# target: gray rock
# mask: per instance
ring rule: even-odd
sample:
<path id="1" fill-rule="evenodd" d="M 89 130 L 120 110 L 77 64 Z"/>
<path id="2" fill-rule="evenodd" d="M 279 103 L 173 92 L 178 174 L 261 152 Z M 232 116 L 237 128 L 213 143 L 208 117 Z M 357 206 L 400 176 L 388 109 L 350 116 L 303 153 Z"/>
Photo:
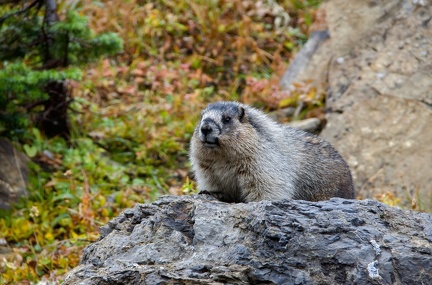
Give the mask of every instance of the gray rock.
<path id="1" fill-rule="evenodd" d="M 303 119 L 305 120 L 291 121 L 285 124 L 305 131 L 310 133 L 317 134 L 322 130 L 323 123 L 320 119 L 316 118 Z M 283 123 L 290 117 L 296 114 L 296 108 L 290 107 L 285 108 L 268 113 L 269 117 L 281 123 Z"/>
<path id="2" fill-rule="evenodd" d="M 311 59 L 320 46 L 329 38 L 329 33 L 325 30 L 323 31 L 313 32 L 310 37 L 306 43 L 291 63 L 287 70 L 283 75 L 280 81 L 280 86 L 284 89 L 288 89 L 294 82 L 298 81 L 299 77 L 303 72 L 306 67 L 310 64 Z"/>
<path id="3" fill-rule="evenodd" d="M 279 122 L 285 121 L 288 118 L 294 115 L 296 111 L 296 108 L 291 107 L 288 107 L 273 111 L 267 114 L 271 117 L 271 118 Z"/>
<path id="4" fill-rule="evenodd" d="M 327 3 L 329 29 L 332 36 L 331 44 L 334 57 L 329 67 L 327 105 L 329 112 L 327 118 L 327 126 L 322 135 L 338 148 L 349 164 L 352 170 L 356 187 L 364 197 L 372 197 L 376 194 L 385 192 L 391 189 L 398 196 L 414 195 L 418 190 L 422 197 L 429 197 L 432 189 L 432 62 L 432 5 L 419 6 L 408 0 L 388 0 L 374 1 L 372 5 L 364 1 L 348 1 L 334 0 Z M 360 31 L 354 33 L 352 28 Z M 341 59 L 339 64 L 335 59 Z"/>
<path id="5" fill-rule="evenodd" d="M 9 209 L 13 203 L 14 203 L 21 197 L 25 197 L 28 195 L 27 186 L 27 181 L 28 169 L 27 164 L 29 160 L 26 156 L 15 149 L 11 143 L 11 142 L 4 138 L 0 138 L 0 209 Z"/>
<path id="6" fill-rule="evenodd" d="M 432 217 L 428 214 L 400 210 L 372 200 L 355 201 L 336 198 L 318 203 L 296 200 L 273 202 L 265 201 L 253 203 L 228 204 L 214 200 L 205 195 L 179 197 L 166 196 L 149 205 L 140 204 L 126 210 L 106 226 L 102 227 L 100 240 L 85 248 L 81 264 L 68 274 L 63 284 L 281 284 L 428 284 L 432 278 Z"/>
<path id="7" fill-rule="evenodd" d="M 351 168 L 357 193 L 368 199 L 391 190 L 398 197 L 415 196 L 417 192 L 423 198 L 424 208 L 432 207 L 428 201 L 431 194 L 432 184 L 432 31 L 432 4 L 420 5 L 411 0 L 384 0 L 368 1 L 346 0 L 329 0 L 323 4 L 326 12 L 330 38 L 317 48 L 306 65 L 293 80 L 299 82 L 319 82 L 327 88 L 327 124 L 321 135 L 339 150 Z"/>
<path id="8" fill-rule="evenodd" d="M 310 118 L 306 119 L 298 121 L 293 121 L 288 123 L 288 125 L 293 127 L 296 128 L 301 129 L 307 132 L 315 134 L 319 133 L 319 132 L 321 129 L 322 121 L 317 118 Z"/>

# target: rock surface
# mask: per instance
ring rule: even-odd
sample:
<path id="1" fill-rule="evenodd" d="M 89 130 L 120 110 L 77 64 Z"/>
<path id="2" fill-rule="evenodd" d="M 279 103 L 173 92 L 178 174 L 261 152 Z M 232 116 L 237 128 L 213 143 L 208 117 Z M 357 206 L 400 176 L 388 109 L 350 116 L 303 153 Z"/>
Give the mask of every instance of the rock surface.
<path id="1" fill-rule="evenodd" d="M 352 171 L 357 192 L 363 197 L 370 198 L 379 193 L 390 191 L 401 197 L 409 195 L 414 196 L 417 190 L 427 201 L 432 192 L 432 61 L 432 6 L 430 1 L 394 0 L 361 1 L 353 0 L 329 0 L 324 5 L 330 37 L 316 52 L 310 60 L 308 65 L 298 75 L 297 80 L 324 81 L 327 87 L 327 124 L 321 135 L 336 147 L 347 161 Z"/>
<path id="2" fill-rule="evenodd" d="M 310 37 L 306 43 L 293 60 L 287 70 L 283 75 L 281 79 L 280 84 L 283 89 L 289 89 L 292 84 L 299 80 L 299 76 L 303 73 L 303 69 L 310 64 L 311 59 L 324 42 L 329 38 L 329 34 L 327 30 L 321 31 L 313 32 Z"/>
<path id="3" fill-rule="evenodd" d="M 26 186 L 27 182 L 28 169 L 27 164 L 29 160 L 25 155 L 17 151 L 9 141 L 3 138 L 0 138 L 0 209 L 9 209 L 12 203 L 16 202 L 21 197 L 26 197 L 28 194 Z"/>
<path id="4" fill-rule="evenodd" d="M 322 121 L 317 118 L 310 118 L 302 120 L 298 121 L 293 121 L 288 123 L 289 126 L 303 130 L 310 133 L 317 134 L 321 129 Z"/>
<path id="5" fill-rule="evenodd" d="M 355 201 L 337 198 L 317 203 L 295 200 L 290 201 L 229 204 L 217 201 L 206 195 L 176 197 L 166 196 L 151 204 L 139 204 L 125 211 L 101 229 L 101 239 L 86 248 L 80 265 L 67 275 L 64 285 L 83 284 L 428 284 L 432 278 L 432 217 L 428 214 L 400 210 L 372 200 Z"/>

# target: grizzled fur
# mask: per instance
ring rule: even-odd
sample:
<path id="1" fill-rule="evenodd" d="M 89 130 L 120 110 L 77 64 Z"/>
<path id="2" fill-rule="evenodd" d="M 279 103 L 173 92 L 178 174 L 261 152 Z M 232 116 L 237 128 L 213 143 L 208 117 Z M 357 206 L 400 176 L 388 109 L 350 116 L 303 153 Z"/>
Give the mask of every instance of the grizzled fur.
<path id="1" fill-rule="evenodd" d="M 200 192 L 212 194 L 224 201 L 231 202 L 247 202 L 265 200 L 298 199 L 313 201 L 324 200 L 333 197 L 354 198 L 353 182 L 349 168 L 343 158 L 329 143 L 318 137 L 300 130 L 279 124 L 260 111 L 249 106 L 236 102 L 219 102 L 209 105 L 202 113 L 202 117 L 195 130 L 191 141 L 190 158 Z"/>

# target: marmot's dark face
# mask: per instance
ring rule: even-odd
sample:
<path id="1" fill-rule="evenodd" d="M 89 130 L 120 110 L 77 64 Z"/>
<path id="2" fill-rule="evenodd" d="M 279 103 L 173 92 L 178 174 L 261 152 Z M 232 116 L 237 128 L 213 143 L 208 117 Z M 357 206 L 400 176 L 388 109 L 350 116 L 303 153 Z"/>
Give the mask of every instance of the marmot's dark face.
<path id="1" fill-rule="evenodd" d="M 232 139 L 238 135 L 239 130 L 240 130 L 245 119 L 245 111 L 243 107 L 238 104 L 231 102 L 221 102 L 217 103 L 211 104 L 202 112 L 202 116 L 199 125 L 197 126 L 196 133 L 203 144 L 204 147 L 213 148 L 223 147 L 226 142 L 232 141 Z"/>

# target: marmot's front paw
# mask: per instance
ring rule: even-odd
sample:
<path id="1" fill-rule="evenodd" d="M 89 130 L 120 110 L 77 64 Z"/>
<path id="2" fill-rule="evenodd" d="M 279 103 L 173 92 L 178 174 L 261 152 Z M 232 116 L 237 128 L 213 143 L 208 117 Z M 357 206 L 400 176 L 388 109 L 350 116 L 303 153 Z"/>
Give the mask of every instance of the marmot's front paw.
<path id="1" fill-rule="evenodd" d="M 223 201 L 223 196 L 222 192 L 210 192 L 206 190 L 203 190 L 198 193 L 199 194 L 204 194 L 209 195 L 216 199 L 220 201 Z"/>

